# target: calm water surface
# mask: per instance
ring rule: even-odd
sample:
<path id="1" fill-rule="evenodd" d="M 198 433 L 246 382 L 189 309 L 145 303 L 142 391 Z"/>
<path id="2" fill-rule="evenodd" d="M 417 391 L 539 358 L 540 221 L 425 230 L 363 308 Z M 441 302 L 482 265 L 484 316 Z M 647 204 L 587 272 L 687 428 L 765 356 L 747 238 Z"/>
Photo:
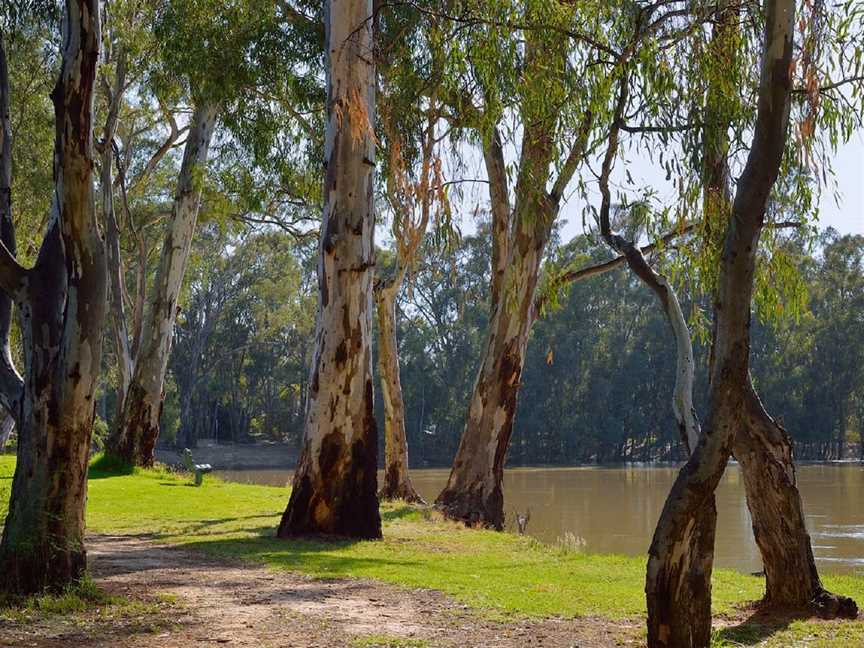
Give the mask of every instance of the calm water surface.
<path id="1" fill-rule="evenodd" d="M 587 552 L 644 555 L 647 551 L 655 524 L 678 469 L 670 467 L 627 466 L 623 467 L 517 468 L 506 470 L 504 482 L 505 510 L 508 520 L 512 520 L 514 511 L 532 511 L 527 533 L 545 541 L 554 542 L 563 537 L 578 538 Z M 860 499 L 864 492 L 864 467 L 858 464 L 799 465 L 797 473 L 817 562 L 823 571 L 864 574 L 864 508 Z M 716 565 L 748 572 L 761 570 L 758 551 L 753 538 L 738 465 L 730 465 L 717 492 L 718 522 Z M 291 470 L 262 470 L 218 471 L 221 477 L 228 480 L 281 486 L 291 482 Z M 429 501 L 433 500 L 445 483 L 449 473 L 448 469 L 421 469 L 412 471 L 412 478 L 419 492 Z"/>

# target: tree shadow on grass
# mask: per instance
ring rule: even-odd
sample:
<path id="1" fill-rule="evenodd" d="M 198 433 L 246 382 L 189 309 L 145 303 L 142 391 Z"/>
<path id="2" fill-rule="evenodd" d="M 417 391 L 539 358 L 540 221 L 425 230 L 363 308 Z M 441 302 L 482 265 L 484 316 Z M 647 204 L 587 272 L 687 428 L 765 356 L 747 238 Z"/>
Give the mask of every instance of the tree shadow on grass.
<path id="1" fill-rule="evenodd" d="M 353 547 L 360 541 L 350 539 L 312 538 L 280 539 L 275 537 L 275 528 L 271 525 L 244 528 L 242 533 L 251 534 L 243 538 L 206 537 L 168 547 L 160 546 L 160 551 L 175 551 L 200 555 L 201 559 L 197 566 L 203 569 L 213 569 L 213 558 L 220 562 L 226 559 L 248 561 L 288 571 L 301 571 L 319 578 L 343 577 L 347 574 L 355 575 L 372 567 L 379 568 L 383 565 L 398 567 L 407 567 L 417 564 L 411 561 L 349 555 L 340 551 Z M 137 552 L 152 552 L 151 547 L 136 547 L 128 551 L 121 551 L 123 558 L 114 567 L 114 571 L 134 572 L 157 567 L 159 561 L 135 560 L 130 558 Z M 157 542 L 181 538 L 186 534 L 182 532 L 137 536 L 141 539 Z M 224 520 L 211 520 L 210 524 L 219 524 Z M 118 536 L 118 544 L 122 544 L 122 536 Z"/>
<path id="2" fill-rule="evenodd" d="M 751 646 L 756 645 L 775 634 L 788 628 L 791 622 L 797 619 L 808 618 L 807 614 L 801 615 L 779 614 L 766 611 L 756 610 L 747 618 L 736 625 L 732 625 L 715 631 L 714 635 L 720 646 L 732 645 L 739 646 Z"/>

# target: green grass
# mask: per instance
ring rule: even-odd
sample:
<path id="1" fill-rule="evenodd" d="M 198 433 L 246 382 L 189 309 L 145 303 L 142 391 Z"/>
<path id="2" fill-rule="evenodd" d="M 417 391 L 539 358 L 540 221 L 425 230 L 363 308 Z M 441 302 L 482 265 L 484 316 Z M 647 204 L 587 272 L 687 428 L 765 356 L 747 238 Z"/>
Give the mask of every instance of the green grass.
<path id="1" fill-rule="evenodd" d="M 82 612 L 96 605 L 116 605 L 122 603 L 121 599 L 109 595 L 99 588 L 87 577 L 80 582 L 65 589 L 61 594 L 47 594 L 22 598 L 16 597 L 0 599 L 0 618 L 21 618 L 33 613 L 64 615 Z"/>
<path id="2" fill-rule="evenodd" d="M 91 471 L 88 508 L 88 530 L 98 533 L 152 534 L 165 541 L 186 545 L 197 550 L 264 563 L 274 569 L 296 570 L 318 577 L 356 577 L 371 578 L 408 587 L 438 589 L 488 615 L 563 616 L 600 615 L 616 620 L 645 614 L 643 557 L 583 554 L 545 545 L 529 538 L 487 531 L 469 530 L 424 511 L 402 505 L 383 506 L 384 540 L 376 541 L 277 540 L 273 535 L 290 490 L 283 488 L 227 483 L 208 476 L 202 488 L 191 487 L 189 477 L 158 470 L 116 475 L 97 463 Z M 811 637 L 815 645 L 834 646 L 833 637 L 841 637 L 844 645 L 864 645 L 864 629 L 861 623 L 829 624 L 814 622 L 796 622 L 778 629 L 749 624 L 718 631 L 714 646 L 763 645 L 792 646 Z M 728 570 L 716 570 L 713 585 L 714 614 L 731 614 L 737 605 L 761 597 L 763 580 Z M 824 578 L 827 588 L 864 601 L 864 578 L 832 575 Z M 5 506 L 14 459 L 0 456 L 0 514 Z"/>

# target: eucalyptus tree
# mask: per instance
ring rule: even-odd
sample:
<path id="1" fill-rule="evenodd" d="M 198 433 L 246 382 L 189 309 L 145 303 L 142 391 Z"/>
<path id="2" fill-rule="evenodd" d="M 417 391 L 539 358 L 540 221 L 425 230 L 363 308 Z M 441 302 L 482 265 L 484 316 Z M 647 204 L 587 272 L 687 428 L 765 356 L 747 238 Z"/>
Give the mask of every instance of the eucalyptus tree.
<path id="1" fill-rule="evenodd" d="M 265 1 L 238 4 L 216 0 L 188 0 L 157 5 L 153 16 L 159 61 L 151 74 L 159 92 L 183 96 L 192 110 L 185 131 L 185 146 L 160 257 L 147 299 L 150 308 L 136 307 L 132 335 L 128 334 L 120 297 L 114 297 L 118 356 L 121 365 L 120 400 L 109 449 L 132 465 L 152 465 L 164 395 L 164 385 L 179 300 L 205 186 L 206 170 L 212 141 L 220 118 L 228 131 L 248 135 L 249 121 L 260 118 L 259 130 L 251 145 L 263 147 L 273 139 L 274 121 L 265 118 L 286 99 L 267 95 L 262 89 L 276 84 L 272 76 L 281 70 L 288 79 L 300 77 L 290 69 L 303 54 L 303 48 L 289 49 L 295 26 L 315 40 L 314 19 L 291 8 L 287 3 L 281 8 Z M 111 265 L 117 295 L 124 293 L 118 264 Z M 173 125 L 170 137 L 177 138 L 179 129 Z M 154 155 L 154 159 L 166 152 L 164 145 Z M 138 289 L 139 301 L 145 292 Z"/>
<path id="2" fill-rule="evenodd" d="M 326 65 L 327 82 L 324 199 L 318 267 L 319 306 L 304 433 L 304 443 L 289 502 L 277 531 L 282 538 L 311 533 L 322 533 L 364 538 L 381 538 L 381 523 L 376 492 L 377 430 L 374 414 L 371 340 L 374 267 L 374 217 L 373 204 L 375 153 L 375 78 L 372 0 L 328 0 L 325 5 Z"/>
<path id="3" fill-rule="evenodd" d="M 378 97 L 383 165 L 383 192 L 390 217 L 394 251 L 391 268 L 383 269 L 379 259 L 374 289 L 378 329 L 378 362 L 383 408 L 385 457 L 384 482 L 379 493 L 380 498 L 422 502 L 411 481 L 408 471 L 408 447 L 397 335 L 396 303 L 408 275 L 417 269 L 428 246 L 424 246 L 428 228 L 434 228 L 434 241 L 450 241 L 454 234 L 439 148 L 447 132 L 438 125 L 444 119 L 438 96 L 445 82 L 442 75 L 447 49 L 445 31 L 452 28 L 447 20 L 431 14 L 419 14 L 412 8 L 395 7 L 378 17 L 378 50 L 387 54 L 378 58 Z"/>
<path id="4" fill-rule="evenodd" d="M 64 10 L 60 74 L 51 96 L 55 108 L 54 193 L 47 229 L 34 266 L 28 269 L 18 263 L 7 245 L 0 246 L 0 290 L 13 301 L 20 314 L 25 361 L 23 380 L 14 371 L 4 371 L 2 395 L 4 407 L 14 415 L 19 432 L 18 458 L 0 552 L 0 572 L 5 590 L 24 593 L 38 592 L 46 588 L 59 589 L 81 577 L 86 567 L 84 543 L 84 511 L 87 487 L 86 477 L 97 380 L 99 375 L 107 283 L 105 249 L 97 224 L 93 186 L 93 97 L 100 50 L 100 10 L 95 0 L 67 0 Z"/>
<path id="5" fill-rule="evenodd" d="M 549 237 L 567 187 L 593 151 L 595 130 L 609 127 L 612 81 L 636 61 L 644 68 L 646 95 L 664 90 L 651 85 L 664 64 L 670 64 L 664 52 L 711 17 L 679 3 L 582 4 L 575 7 L 528 3 L 523 14 L 475 20 L 502 26 L 504 42 L 524 35 L 524 56 L 519 45 L 509 45 L 519 54 L 513 68 L 521 74 L 515 88 L 520 104 L 506 109 L 484 97 L 491 107 L 481 124 L 485 125 L 484 158 L 490 190 L 493 231 L 490 332 L 469 408 L 468 418 L 447 486 L 436 502 L 451 517 L 500 529 L 503 524 L 502 471 L 511 435 L 524 356 L 531 328 L 538 315 L 536 289 Z M 498 123 L 501 115 L 515 114 L 523 135 L 512 196 L 509 184 L 509 168 Z M 481 80 L 501 77 L 482 67 L 474 72 Z M 503 66 L 504 57 L 496 57 L 494 65 Z M 554 178 L 549 170 L 555 166 L 559 169 Z M 497 43 L 498 50 L 508 51 L 507 46 Z M 567 57 L 560 53 L 570 46 Z"/>
<path id="6" fill-rule="evenodd" d="M 443 183 L 440 158 L 435 157 L 436 125 L 440 115 L 430 106 L 428 119 L 421 136 L 419 177 L 415 182 L 410 176 L 405 161 L 402 147 L 392 128 L 388 128 L 390 149 L 386 175 L 388 201 L 393 212 L 392 232 L 394 237 L 395 257 L 392 271 L 387 275 L 377 277 L 373 286 L 378 328 L 378 364 L 384 413 L 384 430 L 385 452 L 384 482 L 378 494 L 381 499 L 399 499 L 412 502 L 424 502 L 412 484 L 408 470 L 408 449 L 405 425 L 405 408 L 400 376 L 396 315 L 396 300 L 411 267 L 415 265 L 430 219 L 435 200 L 443 197 Z"/>
<path id="7" fill-rule="evenodd" d="M 810 606 L 826 616 L 857 615 L 857 606 L 850 599 L 825 592 L 819 579 L 795 481 L 790 444 L 784 430 L 768 415 L 752 385 L 749 371 L 751 303 L 753 299 L 760 239 L 782 191 L 784 159 L 799 160 L 789 149 L 789 121 L 796 78 L 792 64 L 794 52 L 803 50 L 803 81 L 818 92 L 813 54 L 806 40 L 796 46 L 796 6 L 794 0 L 768 0 L 757 17 L 763 26 L 762 45 L 757 51 L 759 79 L 750 148 L 726 217 L 714 222 L 722 227 L 723 240 L 718 259 L 708 417 L 700 442 L 678 476 L 661 515 L 650 549 L 646 585 L 649 612 L 648 633 L 650 646 L 708 646 L 711 631 L 710 580 L 713 558 L 714 492 L 732 451 L 742 464 L 756 539 L 763 556 L 767 580 L 766 605 L 792 607 Z M 806 151 L 815 126 L 813 114 L 805 117 L 797 145 Z"/>
<path id="8" fill-rule="evenodd" d="M 585 18 L 577 8 L 547 2 L 525 3 L 523 21 L 537 26 L 517 33 L 510 22 L 522 12 L 508 3 L 491 2 L 477 21 L 486 26 L 469 34 L 464 45 L 475 67 L 462 75 L 469 81 L 456 95 L 457 108 L 483 141 L 483 152 L 490 190 L 493 238 L 491 280 L 491 311 L 488 335 L 468 409 L 467 419 L 447 485 L 435 501 L 448 517 L 500 529 L 504 524 L 502 482 L 504 463 L 511 436 L 524 355 L 534 315 L 534 300 L 542 260 L 565 190 L 585 152 L 592 117 L 590 96 L 571 97 L 579 80 L 593 87 L 587 57 L 565 55 L 569 40 L 566 32 Z M 507 110 L 517 113 L 521 128 L 521 150 L 516 172 L 515 200 L 513 204 L 500 125 Z M 551 169 L 564 148 L 566 160 L 553 176 Z M 589 16 L 588 25 L 601 24 L 600 16 Z M 515 106 L 506 99 L 512 92 Z M 570 147 L 561 143 L 572 138 Z M 524 51 L 518 44 L 524 38 Z"/>

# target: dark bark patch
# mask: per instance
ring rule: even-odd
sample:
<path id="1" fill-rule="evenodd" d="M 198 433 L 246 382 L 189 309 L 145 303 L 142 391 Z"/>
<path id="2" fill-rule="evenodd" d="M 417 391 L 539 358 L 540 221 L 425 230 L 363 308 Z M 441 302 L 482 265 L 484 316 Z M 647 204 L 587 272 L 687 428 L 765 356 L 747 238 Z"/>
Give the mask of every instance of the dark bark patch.
<path id="1" fill-rule="evenodd" d="M 346 341 L 342 340 L 337 347 L 335 353 L 334 357 L 337 367 L 342 367 L 346 363 L 348 356 L 345 342 Z"/>
<path id="2" fill-rule="evenodd" d="M 339 480 L 338 472 L 344 450 L 344 439 L 341 431 L 337 428 L 323 438 L 319 458 L 319 463 L 322 479 L 326 484 L 328 480 Z"/>

